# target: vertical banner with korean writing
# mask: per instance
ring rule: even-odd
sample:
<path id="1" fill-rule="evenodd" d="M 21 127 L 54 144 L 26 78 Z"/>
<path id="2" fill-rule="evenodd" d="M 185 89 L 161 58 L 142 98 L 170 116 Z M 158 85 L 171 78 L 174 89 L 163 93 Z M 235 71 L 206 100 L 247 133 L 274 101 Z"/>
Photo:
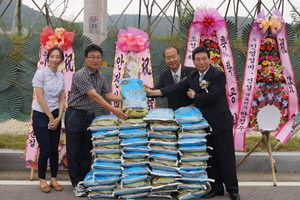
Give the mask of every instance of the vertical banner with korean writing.
<path id="1" fill-rule="evenodd" d="M 293 72 L 289 57 L 287 50 L 287 43 L 285 23 L 284 22 L 280 12 L 277 10 L 273 10 L 273 15 L 270 19 L 265 16 L 264 12 L 259 13 L 251 28 L 249 37 L 247 58 L 244 78 L 242 100 L 238 117 L 237 126 L 235 132 L 235 150 L 245 150 L 245 135 L 247 130 L 257 131 L 261 130 L 257 122 L 257 114 L 266 106 L 272 106 L 278 109 L 281 114 L 280 120 L 278 126 L 274 131 L 280 130 L 274 136 L 283 143 L 288 139 L 292 127 L 290 122 L 298 112 L 298 104 L 297 93 L 295 89 L 295 84 Z"/>
<path id="2" fill-rule="evenodd" d="M 120 95 L 120 91 L 119 89 L 120 83 L 120 79 L 127 78 L 136 78 L 142 80 L 147 86 L 153 87 L 153 78 L 149 47 L 148 36 L 146 33 L 138 29 L 130 27 L 127 27 L 127 31 L 120 29 L 118 36 L 118 40 L 116 43 L 116 48 L 114 66 L 112 81 L 112 86 L 111 90 L 114 95 Z M 153 98 L 147 98 L 148 109 L 154 108 L 155 102 Z M 119 102 L 112 102 L 111 104 L 115 107 L 119 107 Z"/>
<path id="3" fill-rule="evenodd" d="M 59 47 L 64 51 L 64 62 L 60 65 L 58 70 L 64 74 L 65 78 L 65 88 L 66 94 L 65 98 L 67 103 L 67 95 L 71 88 L 72 76 L 75 71 L 75 64 L 74 51 L 72 45 L 74 34 L 73 32 L 68 32 L 61 28 L 55 29 L 55 32 L 52 31 L 50 27 L 46 27 L 40 37 L 41 39 L 39 58 L 37 65 L 37 71 L 48 66 L 47 61 L 47 53 L 49 49 L 57 45 L 57 41 L 61 42 L 60 38 L 64 36 L 64 40 Z M 28 127 L 28 132 L 26 145 L 25 150 L 25 159 L 27 168 L 37 168 L 38 147 L 38 143 L 34 134 L 32 127 L 32 111 L 31 109 L 30 120 Z M 59 143 L 59 168 L 66 168 L 67 164 L 66 159 L 66 146 L 65 148 L 66 143 L 64 131 L 61 134 L 61 139 Z M 35 98 L 35 90 L 33 93 L 33 101 Z M 62 131 L 64 128 L 62 125 Z"/>
<path id="4" fill-rule="evenodd" d="M 226 93 L 230 110 L 234 119 L 234 124 L 236 124 L 237 117 L 238 111 L 238 86 L 237 82 L 234 62 L 229 40 L 227 26 L 225 20 L 221 16 L 216 9 L 208 9 L 204 8 L 197 11 L 195 11 L 193 21 L 190 26 L 189 30 L 188 39 L 187 49 L 185 59 L 185 66 L 194 67 L 192 59 L 192 53 L 195 48 L 199 46 L 206 46 L 210 52 L 211 61 L 211 65 L 225 72 L 226 78 Z"/>

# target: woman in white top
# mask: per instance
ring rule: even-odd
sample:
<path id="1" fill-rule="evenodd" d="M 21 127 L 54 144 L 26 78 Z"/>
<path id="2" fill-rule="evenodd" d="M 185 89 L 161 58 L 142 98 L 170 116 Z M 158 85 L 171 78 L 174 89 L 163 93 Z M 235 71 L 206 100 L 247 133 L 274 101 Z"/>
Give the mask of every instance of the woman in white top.
<path id="1" fill-rule="evenodd" d="M 40 183 L 41 191 L 48 193 L 51 187 L 58 191 L 64 190 L 62 186 L 58 184 L 56 179 L 58 168 L 58 144 L 60 139 L 61 127 L 61 120 L 65 102 L 65 80 L 64 75 L 60 72 L 58 72 L 58 68 L 64 59 L 64 53 L 59 47 L 53 47 L 48 51 L 47 58 L 48 66 L 36 72 L 32 81 L 35 92 L 35 96 L 32 107 L 33 111 L 32 121 L 33 131 L 37 139 L 40 151 L 38 161 L 38 175 L 40 179 Z M 50 159 L 50 166 L 51 174 L 50 187 L 46 181 L 46 174 L 48 159 Z"/>

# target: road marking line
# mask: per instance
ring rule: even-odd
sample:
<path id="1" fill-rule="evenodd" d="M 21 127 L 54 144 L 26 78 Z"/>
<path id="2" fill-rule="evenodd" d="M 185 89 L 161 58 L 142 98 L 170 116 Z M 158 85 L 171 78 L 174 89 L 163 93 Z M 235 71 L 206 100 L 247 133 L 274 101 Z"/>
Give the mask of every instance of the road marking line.
<path id="1" fill-rule="evenodd" d="M 39 185 L 39 181 L 27 181 L 9 180 L 0 180 L 0 185 L 37 185 L 37 186 Z M 273 183 L 271 182 L 239 182 L 239 186 L 243 186 L 241 187 L 248 186 L 273 186 Z M 300 182 L 277 182 L 277 186 L 300 186 Z M 62 185 L 71 185 L 71 182 L 69 181 L 57 181 Z"/>
<path id="2" fill-rule="evenodd" d="M 0 180 L 0 185 L 36 185 L 38 186 L 40 182 L 38 181 L 27 181 L 11 180 Z M 60 185 L 71 185 L 71 182 L 69 181 L 58 181 Z"/>

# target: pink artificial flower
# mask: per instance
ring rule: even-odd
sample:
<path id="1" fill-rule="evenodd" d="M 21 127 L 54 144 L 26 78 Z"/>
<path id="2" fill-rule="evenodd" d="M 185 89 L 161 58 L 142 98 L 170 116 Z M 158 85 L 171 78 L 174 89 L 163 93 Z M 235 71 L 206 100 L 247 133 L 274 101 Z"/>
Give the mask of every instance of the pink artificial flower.
<path id="1" fill-rule="evenodd" d="M 201 34 L 208 36 L 210 36 L 212 35 L 214 31 L 218 30 L 224 26 L 225 26 L 225 21 L 223 18 L 216 9 L 213 8 L 209 9 L 204 8 L 194 12 L 194 18 L 192 24 L 195 27 L 199 30 Z"/>

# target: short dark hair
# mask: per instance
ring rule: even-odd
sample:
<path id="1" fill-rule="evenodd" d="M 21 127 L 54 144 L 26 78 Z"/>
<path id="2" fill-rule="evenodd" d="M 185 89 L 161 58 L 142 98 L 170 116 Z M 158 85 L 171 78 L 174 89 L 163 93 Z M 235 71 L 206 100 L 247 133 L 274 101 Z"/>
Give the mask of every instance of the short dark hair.
<path id="1" fill-rule="evenodd" d="M 92 51 L 99 51 L 101 55 L 102 56 L 103 56 L 103 52 L 100 46 L 99 46 L 95 44 L 91 44 L 89 45 L 85 48 L 85 52 L 83 53 L 85 53 L 85 57 L 87 57 L 89 52 Z"/>
<path id="2" fill-rule="evenodd" d="M 179 49 L 173 46 L 169 46 L 171 47 L 167 47 L 163 52 L 163 56 L 165 59 L 165 51 L 169 49 L 174 48 L 177 52 L 178 56 L 179 54 Z"/>
<path id="3" fill-rule="evenodd" d="M 48 50 L 47 56 L 46 59 L 48 60 L 50 56 L 53 51 L 58 50 L 63 61 L 64 59 L 64 54 L 63 50 L 58 47 L 52 47 L 52 48 Z"/>
<path id="4" fill-rule="evenodd" d="M 195 55 L 198 53 L 207 53 L 208 58 L 210 58 L 210 53 L 208 49 L 204 46 L 198 46 L 200 47 L 195 48 L 192 54 L 192 60 L 195 60 Z"/>

